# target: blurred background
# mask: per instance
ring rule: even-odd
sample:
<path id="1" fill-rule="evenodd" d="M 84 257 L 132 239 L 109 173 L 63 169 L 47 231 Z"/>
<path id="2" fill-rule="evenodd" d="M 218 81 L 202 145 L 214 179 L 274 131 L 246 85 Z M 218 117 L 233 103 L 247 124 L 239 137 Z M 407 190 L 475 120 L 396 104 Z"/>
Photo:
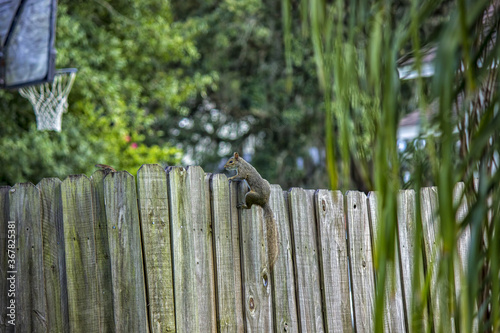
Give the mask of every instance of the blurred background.
<path id="1" fill-rule="evenodd" d="M 68 112 L 63 115 L 61 132 L 37 131 L 34 112 L 30 103 L 15 91 L 0 90 L 0 185 L 28 181 L 36 183 L 43 177 L 60 177 L 79 173 L 92 174 L 95 163 L 103 163 L 134 174 L 143 163 L 157 163 L 165 165 L 201 165 L 206 172 L 222 172 L 223 163 L 236 150 L 258 169 L 264 177 L 286 189 L 291 187 L 355 189 L 365 191 L 375 188 L 375 144 L 388 144 L 397 148 L 398 160 L 396 175 L 402 188 L 414 184 L 415 166 L 418 161 L 421 184 L 436 184 L 427 152 L 423 150 L 427 142 L 425 136 L 436 132 L 432 122 L 437 113 L 436 91 L 432 89 L 438 44 L 458 9 L 456 1 L 424 2 L 418 5 L 416 1 L 382 1 L 350 6 L 342 2 L 265 0 L 185 1 L 145 0 L 138 1 L 98 0 L 79 2 L 62 0 L 58 2 L 55 45 L 57 50 L 56 68 L 75 67 L 79 70 L 69 98 Z M 388 93 L 391 89 L 391 119 L 381 123 L 381 96 Z M 384 80 L 382 73 L 387 67 L 395 77 L 389 86 L 384 81 L 374 90 L 374 75 Z M 396 136 L 382 143 L 376 135 L 386 127 Z M 482 1 L 473 20 L 479 23 L 489 2 Z M 388 30 L 372 29 L 377 19 L 386 21 Z M 380 55 L 388 46 L 392 63 Z M 407 36 L 396 41 L 399 29 L 406 29 Z M 389 38 L 394 45 L 384 46 L 384 38 Z M 418 21 L 411 19 L 412 13 L 420 15 Z M 455 54 L 452 65 L 462 56 Z M 383 8 L 385 15 L 375 16 Z"/>
<path id="2" fill-rule="evenodd" d="M 164 165 L 201 165 L 206 172 L 221 172 L 225 160 L 236 150 L 246 158 L 272 183 L 278 183 L 287 188 L 292 186 L 325 187 L 328 183 L 325 167 L 323 111 L 323 100 L 318 87 L 309 39 L 298 37 L 292 55 L 295 69 L 292 88 L 287 90 L 282 18 L 280 1 L 166 1 L 162 0 L 112 1 L 98 0 L 79 2 L 62 0 L 58 2 L 56 33 L 57 68 L 75 67 L 79 70 L 68 100 L 68 112 L 63 115 L 61 132 L 37 131 L 34 112 L 30 103 L 15 91 L 0 91 L 0 185 L 28 181 L 36 183 L 44 177 L 57 177 L 64 179 L 68 174 L 93 173 L 95 163 L 105 163 L 134 174 L 143 163 L 158 163 Z"/>

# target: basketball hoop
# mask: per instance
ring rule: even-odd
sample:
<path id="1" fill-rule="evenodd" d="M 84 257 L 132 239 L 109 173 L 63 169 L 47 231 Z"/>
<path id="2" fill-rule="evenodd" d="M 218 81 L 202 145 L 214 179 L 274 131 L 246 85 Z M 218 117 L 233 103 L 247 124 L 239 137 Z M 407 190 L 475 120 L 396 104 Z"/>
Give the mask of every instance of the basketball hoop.
<path id="1" fill-rule="evenodd" d="M 33 106 L 36 117 L 38 130 L 52 130 L 60 132 L 62 116 L 63 112 L 66 112 L 68 107 L 67 98 L 75 78 L 77 70 L 76 68 L 68 68 L 55 71 L 53 82 L 44 83 L 40 85 L 24 87 L 19 89 L 19 93 L 24 97 L 28 99 Z"/>

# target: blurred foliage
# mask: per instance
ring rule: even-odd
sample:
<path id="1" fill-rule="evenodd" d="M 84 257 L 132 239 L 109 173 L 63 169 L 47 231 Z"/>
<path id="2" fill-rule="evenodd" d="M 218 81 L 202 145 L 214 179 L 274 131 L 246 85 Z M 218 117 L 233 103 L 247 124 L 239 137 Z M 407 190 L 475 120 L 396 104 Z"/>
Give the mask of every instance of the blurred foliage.
<path id="1" fill-rule="evenodd" d="M 79 69 L 73 88 L 69 96 L 69 110 L 63 116 L 61 133 L 51 132 L 40 132 L 36 130 L 34 113 L 30 104 L 15 92 L 0 91 L 0 111 L 1 115 L 0 139 L 1 161 L 0 184 L 12 184 L 24 181 L 38 182 L 42 177 L 57 177 L 64 178 L 69 174 L 93 172 L 95 163 L 103 163 L 135 173 L 139 166 L 146 163 L 178 164 L 182 155 L 180 150 L 164 142 L 146 143 L 146 136 L 161 136 L 162 128 L 153 129 L 152 125 L 158 115 L 168 111 L 174 113 L 187 113 L 182 105 L 187 100 L 206 91 L 214 83 L 215 75 L 185 70 L 200 58 L 193 39 L 197 32 L 195 27 L 174 23 L 168 2 L 158 0 L 142 1 L 104 1 L 72 2 L 63 0 L 58 2 L 58 12 L 56 46 L 57 50 L 57 68 L 75 67 Z"/>
<path id="2" fill-rule="evenodd" d="M 280 184 L 284 188 L 295 186 L 323 188 L 329 184 L 324 171 L 325 160 L 322 136 L 324 130 L 322 112 L 324 105 L 318 86 L 309 38 L 301 38 L 300 17 L 293 17 L 294 31 L 299 35 L 291 42 L 291 52 L 288 58 L 291 63 L 294 75 L 288 70 L 282 41 L 281 0 L 242 0 L 208 1 L 187 0 L 171 2 L 175 20 L 187 26 L 203 26 L 196 38 L 196 46 L 202 58 L 191 66 L 192 71 L 208 72 L 214 71 L 218 72 L 217 89 L 210 90 L 187 103 L 189 115 L 157 120 L 156 128 L 163 128 L 170 124 L 179 124 L 164 135 L 164 139 L 173 144 L 179 144 L 195 164 L 200 164 L 208 171 L 221 171 L 225 161 L 235 150 L 241 153 L 271 182 Z M 159 138 L 151 138 L 152 142 Z"/>
<path id="3" fill-rule="evenodd" d="M 314 48 L 314 58 L 325 105 L 325 145 L 327 149 L 328 170 L 332 188 L 346 187 L 352 168 L 358 168 L 365 184 L 377 191 L 380 226 L 374 250 L 376 290 L 374 332 L 383 332 L 386 289 L 394 287 L 387 281 L 395 281 L 397 258 L 397 198 L 401 184 L 402 167 L 411 172 L 410 186 L 418 193 L 423 185 L 437 185 L 438 203 L 436 241 L 437 257 L 433 258 L 431 268 L 415 264 L 412 286 L 412 304 L 405 304 L 413 315 L 408 324 L 408 331 L 420 331 L 426 312 L 432 320 L 432 311 L 440 312 L 428 326 L 432 332 L 498 332 L 500 328 L 500 186 L 499 157 L 500 95 L 498 77 L 500 7 L 497 1 L 346 1 L 301 0 L 300 4 L 290 0 L 284 0 L 285 36 L 293 35 L 293 28 L 287 24 L 293 8 L 300 12 Z M 403 155 L 397 151 L 396 139 L 399 121 L 406 112 L 409 105 L 420 111 L 420 135 Z M 457 211 L 460 200 L 454 201 L 452 195 L 455 184 L 460 181 L 465 183 L 464 199 L 468 199 L 469 209 L 466 218 L 457 222 Z M 413 258 L 422 259 L 422 226 L 420 213 L 417 209 Z M 411 60 L 413 72 L 417 73 L 415 80 L 402 83 L 398 76 L 398 66 L 405 60 Z M 471 236 L 467 251 L 467 272 L 460 264 L 457 242 L 469 231 Z M 438 292 L 439 310 L 428 307 L 429 283 L 431 292 Z M 434 68 L 432 78 L 424 79 L 421 75 L 424 63 Z M 459 274 L 462 282 L 457 287 L 455 274 Z M 416 208 L 420 208 L 420 200 L 417 194 Z M 284 37 L 284 45 L 290 37 Z M 339 145 L 333 143 L 335 137 Z"/>

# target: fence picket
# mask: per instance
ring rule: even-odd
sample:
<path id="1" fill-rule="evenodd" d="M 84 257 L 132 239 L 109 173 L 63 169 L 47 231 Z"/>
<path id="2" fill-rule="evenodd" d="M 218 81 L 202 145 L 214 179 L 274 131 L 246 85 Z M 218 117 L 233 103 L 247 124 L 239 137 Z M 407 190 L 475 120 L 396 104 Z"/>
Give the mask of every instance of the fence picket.
<path id="1" fill-rule="evenodd" d="M 160 165 L 144 165 L 139 169 L 137 178 L 139 211 L 140 215 L 145 264 L 149 313 L 151 332 L 166 332 L 175 331 L 175 313 L 174 300 L 173 279 L 168 201 L 168 190 L 166 173 Z"/>
<path id="2" fill-rule="evenodd" d="M 375 294 L 374 274 L 370 227 L 368 216 L 367 199 L 365 194 L 361 192 L 349 191 L 346 195 L 346 209 L 347 213 L 346 217 L 347 223 L 350 264 L 351 283 L 354 315 L 354 324 L 357 332 L 374 332 L 374 316 Z"/>
<path id="3" fill-rule="evenodd" d="M 233 223 L 237 224 L 237 220 L 231 220 L 230 207 L 230 202 L 229 183 L 226 176 L 222 174 L 216 174 L 211 176 L 210 184 L 211 190 L 213 241 L 214 239 L 214 253 L 216 268 L 217 296 L 218 317 L 217 319 L 219 332 L 244 332 L 243 323 L 241 316 L 241 282 L 236 284 L 236 280 L 241 278 L 241 274 L 234 274 L 239 271 L 240 267 L 235 267 L 235 263 L 233 249 L 233 242 L 238 241 L 233 233 Z"/>
<path id="4" fill-rule="evenodd" d="M 68 300 L 67 296 L 66 273 L 63 221 L 61 195 L 61 181 L 56 178 L 44 178 L 37 186 L 40 192 L 42 209 L 41 214 L 43 243 L 44 275 L 46 291 L 47 307 L 52 310 L 48 312 L 48 331 L 53 332 L 69 332 Z"/>
<path id="5" fill-rule="evenodd" d="M 417 254 L 415 250 L 421 248 L 421 240 L 416 238 L 416 230 L 418 221 L 416 219 L 416 199 L 414 190 L 405 190 L 399 192 L 398 199 L 398 225 L 399 251 L 401 266 L 402 283 L 405 297 L 404 298 L 408 328 L 408 332 L 427 332 L 428 324 L 427 325 L 428 316 L 426 304 L 422 304 L 422 298 L 419 294 L 423 287 L 424 276 L 423 273 L 423 259 L 420 250 Z M 418 285 L 414 282 L 416 268 L 420 274 L 417 281 Z M 414 314 L 414 307 L 424 309 Z"/>
<path id="6" fill-rule="evenodd" d="M 99 332 L 99 320 L 97 287 L 94 230 L 93 221 L 91 188 L 90 181 L 85 175 L 76 175 L 67 177 L 61 184 L 61 193 L 63 212 L 63 223 L 65 247 L 65 255 L 68 297 L 68 309 L 70 324 L 70 332 Z"/>
<path id="7" fill-rule="evenodd" d="M 15 328 L 17 332 L 46 332 L 47 328 L 47 322 L 48 312 L 45 291 L 43 269 L 43 254 L 41 220 L 40 211 L 41 206 L 39 190 L 32 183 L 20 183 L 11 188 L 9 200 L 10 202 L 10 221 L 15 221 L 16 227 L 16 292 L 15 296 L 16 312 L 16 324 Z M 13 270 L 9 266 L 9 271 Z"/>
<path id="8" fill-rule="evenodd" d="M 317 246 L 317 234 L 314 210 L 314 191 L 294 188 L 289 191 L 288 200 L 290 212 L 291 228 L 293 243 L 295 270 L 297 301 L 298 312 L 300 327 L 299 331 L 310 332 L 324 332 L 323 311 L 321 293 L 319 261 Z"/>
<path id="9" fill-rule="evenodd" d="M 448 309 L 448 305 L 446 302 L 447 289 L 449 288 L 443 279 L 438 279 L 438 274 L 440 255 L 442 244 L 439 239 L 438 192 L 437 187 L 421 188 L 421 207 L 424 250 L 427 270 L 426 274 L 430 274 L 430 293 L 431 315 L 434 327 L 443 327 L 446 332 L 454 332 L 454 320 Z M 450 322 L 447 322 L 446 318 L 450 318 Z"/>
<path id="10" fill-rule="evenodd" d="M 100 332 L 115 332 L 113 297 L 113 291 L 109 250 L 108 235 L 104 195 L 104 179 L 108 172 L 103 170 L 96 170 L 91 177 L 92 199 L 92 205 L 94 220 L 95 247 L 96 255 L 97 281 L 98 299 L 97 308 L 98 306 Z"/>
<path id="11" fill-rule="evenodd" d="M 457 300 L 463 299 L 463 302 L 469 302 L 466 289 L 468 288 L 467 275 L 468 265 L 469 245 L 471 241 L 471 234 L 470 225 L 466 225 L 461 231 L 458 237 L 456 255 L 454 256 L 455 292 Z M 467 199 L 464 195 L 465 187 L 465 183 L 461 182 L 455 185 L 453 192 L 453 201 L 455 206 L 457 206 L 456 221 L 459 224 L 463 222 L 468 213 L 469 208 Z M 478 326 L 477 317 L 472 314 L 467 317 L 463 315 L 460 319 L 462 320 L 461 327 L 465 330 L 470 330 L 470 326 L 472 326 L 472 332 L 478 332 Z M 477 310 L 477 305 L 473 306 L 475 313 Z M 467 322 L 470 318 L 473 322 Z"/>
<path id="12" fill-rule="evenodd" d="M 318 233 L 320 253 L 320 260 L 321 274 L 323 278 L 323 293 L 325 312 L 326 331 L 337 332 L 353 332 L 351 314 L 351 309 L 349 288 L 348 259 L 346 233 L 346 227 L 344 217 L 344 209 L 343 196 L 340 191 L 317 190 L 315 198 L 315 204 L 318 223 Z"/>
<path id="13" fill-rule="evenodd" d="M 403 302 L 403 297 L 400 276 L 401 272 L 399 264 L 399 257 L 397 239 L 397 233 L 394 233 L 395 238 L 394 240 L 395 248 L 395 256 L 394 261 L 387 261 L 387 276 L 385 284 L 384 332 L 405 332 L 405 318 Z M 380 236 L 383 221 L 381 221 L 378 211 L 378 197 L 376 192 L 369 192 L 368 201 L 370 212 L 370 218 L 371 222 L 374 248 L 374 250 L 381 241 L 377 238 Z"/>
<path id="14" fill-rule="evenodd" d="M 215 300 L 212 251 L 212 233 L 210 223 L 210 208 L 207 203 L 205 175 L 201 167 L 191 167 L 187 170 L 180 167 L 174 167 L 168 173 L 169 194 L 170 202 L 169 206 L 171 219 L 173 267 L 174 273 L 176 326 L 178 332 L 216 332 Z"/>
<path id="15" fill-rule="evenodd" d="M 245 319 L 247 331 L 252 332 L 270 332 L 273 328 L 273 320 L 271 286 L 271 278 L 268 266 L 268 261 L 266 231 L 262 208 L 254 204 L 250 210 L 246 209 L 238 209 L 240 220 L 239 224 L 241 229 L 240 232 L 242 271 L 243 276 L 242 280 L 244 292 L 243 298 L 245 305 Z M 249 190 L 245 182 L 238 182 L 238 202 L 244 202 L 244 195 Z M 236 208 L 237 203 L 231 202 L 231 207 Z"/>
<path id="16" fill-rule="evenodd" d="M 292 252 L 292 242 L 288 206 L 285 200 L 286 191 L 285 194 L 279 185 L 271 185 L 271 189 L 270 204 L 273 211 L 275 220 L 278 225 L 279 245 L 279 254 L 273 270 L 273 295 L 275 307 L 275 315 L 274 332 L 298 332 L 299 328 L 296 299 L 295 286 L 295 281 Z"/>
<path id="17" fill-rule="evenodd" d="M 114 319 L 117 332 L 147 332 L 148 330 L 143 262 L 140 229 L 135 182 L 134 177 L 128 171 L 109 173 L 104 180 L 104 193 L 106 208 L 107 227 L 113 290 Z"/>

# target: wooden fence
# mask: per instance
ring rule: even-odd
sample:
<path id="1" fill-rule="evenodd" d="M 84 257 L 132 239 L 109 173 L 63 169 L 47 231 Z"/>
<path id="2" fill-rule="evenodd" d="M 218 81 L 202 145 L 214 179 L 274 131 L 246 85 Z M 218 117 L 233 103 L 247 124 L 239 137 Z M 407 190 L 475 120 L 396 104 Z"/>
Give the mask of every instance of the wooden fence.
<path id="1" fill-rule="evenodd" d="M 138 171 L 137 180 L 127 172 L 109 173 L 96 171 L 90 179 L 84 175 L 70 176 L 63 181 L 53 178 L 44 179 L 37 185 L 26 183 L 0 188 L 0 245 L 2 249 L 0 260 L 0 295 L 1 327 L 4 332 L 269 332 L 372 332 L 374 323 L 375 280 L 372 248 L 377 242 L 376 232 L 378 225 L 376 195 L 350 191 L 344 195 L 340 191 L 292 189 L 285 192 L 278 186 L 272 185 L 271 204 L 279 226 L 280 254 L 272 275 L 267 266 L 266 239 L 261 208 L 236 210 L 237 199 L 243 192 L 236 183 L 230 184 L 224 174 L 207 174 L 199 167 L 173 168 L 166 172 L 159 165 L 145 165 Z M 414 190 L 399 192 L 397 271 L 399 278 L 390 285 L 384 325 L 388 332 L 411 331 L 408 324 L 411 318 L 412 278 L 415 265 L 423 262 L 414 256 L 416 213 Z M 424 263 L 429 270 L 435 264 L 437 223 L 436 218 L 437 188 L 424 188 L 421 193 Z M 439 320 L 439 290 L 430 284 L 432 319 L 422 321 L 423 330 Z M 455 188 L 455 197 L 460 198 L 461 184 Z M 465 232 L 460 242 L 465 244 L 470 236 Z M 465 257 L 465 247 L 460 247 L 460 258 Z M 463 217 L 465 206 L 459 212 Z"/>

